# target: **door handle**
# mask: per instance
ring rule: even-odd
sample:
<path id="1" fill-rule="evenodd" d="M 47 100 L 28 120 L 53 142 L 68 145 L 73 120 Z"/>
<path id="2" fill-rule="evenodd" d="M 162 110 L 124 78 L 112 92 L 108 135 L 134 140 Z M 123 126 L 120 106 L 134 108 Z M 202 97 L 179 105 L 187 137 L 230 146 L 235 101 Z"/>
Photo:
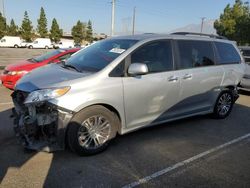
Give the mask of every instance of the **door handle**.
<path id="1" fill-rule="evenodd" d="M 183 79 L 191 79 L 192 78 L 192 74 L 185 74 L 183 77 Z"/>
<path id="2" fill-rule="evenodd" d="M 178 77 L 174 76 L 170 76 L 168 79 L 169 82 L 174 82 L 178 81 Z"/>

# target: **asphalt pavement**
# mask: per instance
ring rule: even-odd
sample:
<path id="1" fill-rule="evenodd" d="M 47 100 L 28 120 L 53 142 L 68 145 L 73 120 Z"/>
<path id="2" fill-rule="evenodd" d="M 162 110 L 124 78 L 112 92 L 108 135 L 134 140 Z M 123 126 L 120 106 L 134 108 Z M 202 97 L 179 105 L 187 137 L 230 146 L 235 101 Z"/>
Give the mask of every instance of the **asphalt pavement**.
<path id="1" fill-rule="evenodd" d="M 10 97 L 11 91 L 0 85 L 0 187 L 60 187 L 64 188 L 73 187 L 131 187 L 135 186 L 140 187 L 210 187 L 214 188 L 219 187 L 245 188 L 250 187 L 250 92 L 242 92 L 229 117 L 223 120 L 219 120 L 211 119 L 208 115 L 189 118 L 140 130 L 123 136 L 119 136 L 111 142 L 110 147 L 104 152 L 94 156 L 84 157 L 80 157 L 68 150 L 51 153 L 39 152 L 28 152 L 24 150 L 15 137 L 13 131 L 13 123 L 10 117 L 13 105 Z M 23 54 L 22 58 L 27 58 L 31 55 L 42 52 L 23 49 L 0 49 L 0 62 L 3 62 L 2 56 L 5 51 L 9 54 L 5 64 L 6 65 L 12 62 L 13 53 Z"/>

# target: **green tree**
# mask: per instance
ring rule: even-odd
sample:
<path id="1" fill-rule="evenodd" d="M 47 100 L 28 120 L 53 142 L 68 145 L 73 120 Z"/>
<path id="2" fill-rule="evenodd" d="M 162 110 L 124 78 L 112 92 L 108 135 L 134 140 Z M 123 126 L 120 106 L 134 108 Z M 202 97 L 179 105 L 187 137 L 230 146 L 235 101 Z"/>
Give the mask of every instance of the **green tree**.
<path id="1" fill-rule="evenodd" d="M 18 36 L 19 35 L 18 28 L 18 27 L 15 23 L 13 19 L 12 18 L 9 26 L 8 29 L 8 35 L 13 36 Z"/>
<path id="2" fill-rule="evenodd" d="M 86 35 L 86 40 L 90 42 L 94 41 L 93 40 L 93 35 L 92 22 L 89 20 L 87 24 Z"/>
<path id="3" fill-rule="evenodd" d="M 76 25 L 74 26 L 73 27 L 71 31 L 71 33 L 73 37 L 75 43 L 79 43 L 81 44 L 83 39 L 87 38 L 86 37 L 86 25 L 79 20 L 78 20 Z"/>
<path id="4" fill-rule="evenodd" d="M 52 21 L 52 23 L 50 31 L 50 39 L 53 41 L 57 43 L 58 41 L 59 43 L 61 36 L 62 38 L 63 31 L 59 26 L 56 19 L 54 18 Z"/>
<path id="5" fill-rule="evenodd" d="M 219 19 L 215 21 L 214 26 L 217 31 L 218 34 L 221 35 L 225 36 L 230 39 L 238 42 L 238 44 L 242 44 L 249 43 L 249 24 L 250 16 L 249 5 L 248 3 L 244 3 L 240 0 L 236 0 L 233 6 L 231 7 L 229 3 L 225 8 L 223 13 L 221 14 Z"/>
<path id="6" fill-rule="evenodd" d="M 47 26 L 47 20 L 45 12 L 43 8 L 44 7 L 41 7 L 40 14 L 40 16 L 38 20 L 37 19 L 38 24 L 37 26 L 37 30 L 41 38 L 45 38 L 46 37 L 48 33 Z"/>
<path id="7" fill-rule="evenodd" d="M 0 11 L 0 39 L 6 34 L 7 26 L 6 22 L 6 18 L 2 16 L 2 14 Z"/>
<path id="8" fill-rule="evenodd" d="M 27 11 L 25 11 L 24 16 L 24 18 L 22 22 L 21 29 L 20 28 L 22 38 L 28 42 L 30 42 L 32 38 L 33 34 L 32 30 L 33 30 L 32 22 L 29 19 Z"/>

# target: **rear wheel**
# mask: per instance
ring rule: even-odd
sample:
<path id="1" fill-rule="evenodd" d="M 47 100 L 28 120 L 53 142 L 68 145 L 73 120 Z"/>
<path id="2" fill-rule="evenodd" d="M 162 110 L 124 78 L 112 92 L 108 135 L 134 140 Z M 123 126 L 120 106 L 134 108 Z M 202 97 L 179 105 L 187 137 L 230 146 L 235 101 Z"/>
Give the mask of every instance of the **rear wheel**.
<path id="1" fill-rule="evenodd" d="M 16 43 L 14 46 L 14 48 L 18 48 L 19 47 Z"/>
<path id="2" fill-rule="evenodd" d="M 219 96 L 216 102 L 214 109 L 213 116 L 218 119 L 223 119 L 227 117 L 230 113 L 232 109 L 234 102 L 234 100 L 232 92 L 229 90 L 227 91 L 223 91 Z"/>
<path id="3" fill-rule="evenodd" d="M 45 45 L 45 49 L 48 49 L 50 47 L 46 46 Z"/>
<path id="4" fill-rule="evenodd" d="M 68 144 L 71 150 L 82 156 L 83 155 L 93 155 L 103 151 L 107 148 L 109 143 L 111 139 L 115 137 L 117 132 L 117 128 L 120 122 L 116 114 L 104 107 L 99 105 L 95 105 L 97 106 L 92 106 L 85 109 L 77 113 L 69 125 L 67 133 Z"/>
<path id="5" fill-rule="evenodd" d="M 31 49 L 33 49 L 33 46 L 31 45 L 28 47 Z"/>

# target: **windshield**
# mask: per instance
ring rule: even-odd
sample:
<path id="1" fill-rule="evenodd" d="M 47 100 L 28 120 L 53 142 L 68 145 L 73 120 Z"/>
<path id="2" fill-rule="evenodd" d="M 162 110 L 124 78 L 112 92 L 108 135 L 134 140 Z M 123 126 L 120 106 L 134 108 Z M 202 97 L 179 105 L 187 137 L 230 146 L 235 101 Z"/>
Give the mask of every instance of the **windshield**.
<path id="1" fill-rule="evenodd" d="M 73 56 L 66 61 L 65 65 L 69 65 L 73 66 L 79 70 L 82 71 L 86 71 L 97 72 L 104 68 L 105 67 L 129 48 L 134 45 L 137 41 L 137 40 L 115 39 L 110 39 L 108 40 L 104 40 L 96 43 L 87 47 L 83 50 Z"/>
<path id="2" fill-rule="evenodd" d="M 30 59 L 31 60 L 35 62 L 40 62 L 50 58 L 56 55 L 61 53 L 63 51 L 59 50 L 55 50 L 51 51 L 40 56 Z"/>

